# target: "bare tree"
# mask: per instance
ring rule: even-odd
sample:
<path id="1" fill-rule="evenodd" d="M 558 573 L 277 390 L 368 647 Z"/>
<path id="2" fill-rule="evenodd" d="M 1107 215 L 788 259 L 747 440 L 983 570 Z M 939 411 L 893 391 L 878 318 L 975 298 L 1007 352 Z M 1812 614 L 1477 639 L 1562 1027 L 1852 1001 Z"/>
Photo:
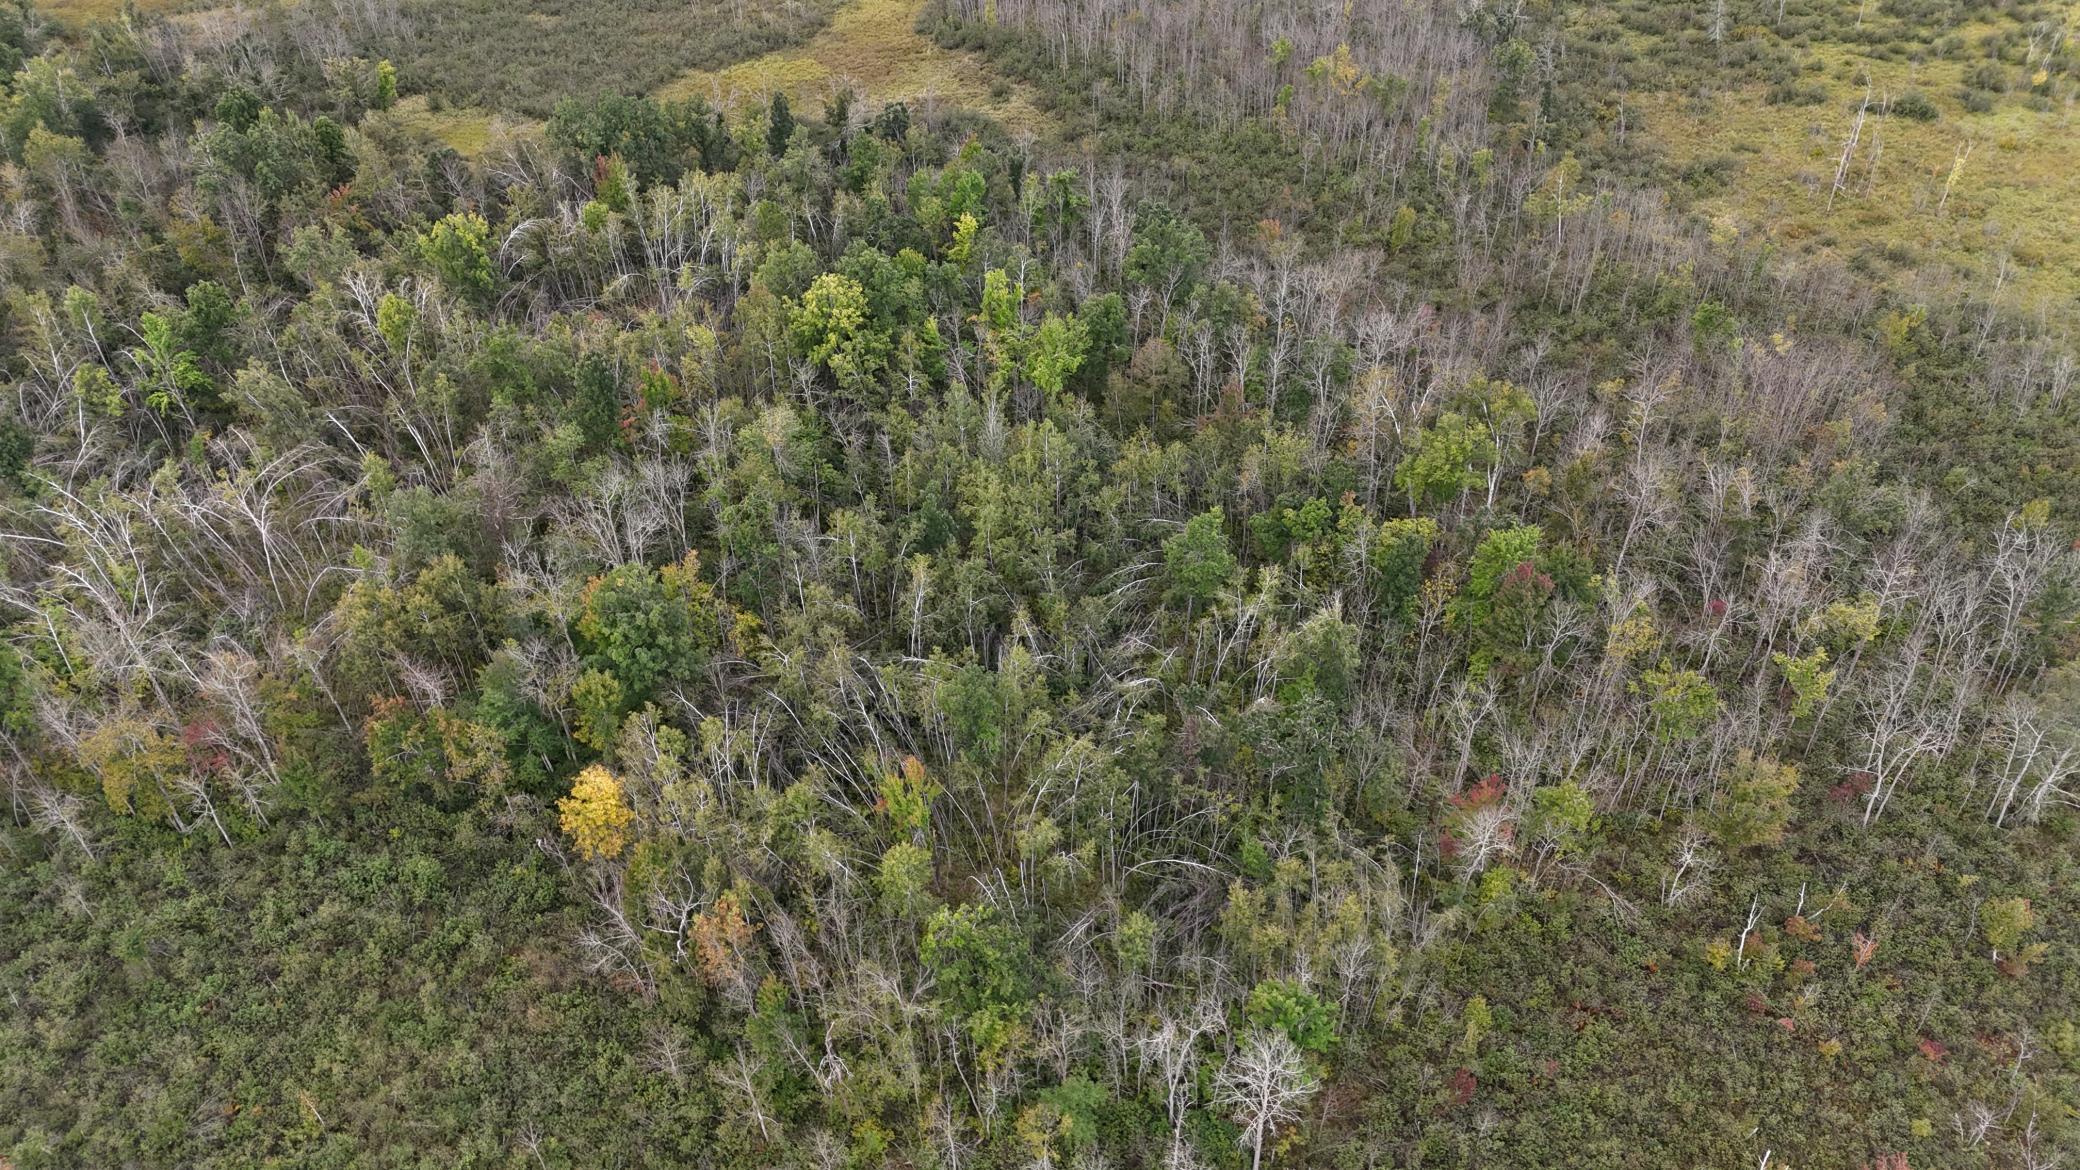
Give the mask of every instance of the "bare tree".
<path id="1" fill-rule="evenodd" d="M 75 794 L 35 785 L 27 791 L 32 825 L 42 831 L 62 833 L 91 860 L 97 856 L 93 842 L 86 828 L 86 803 Z"/>
<path id="2" fill-rule="evenodd" d="M 1228 1111 L 1243 1128 L 1241 1141 L 1252 1149 L 1252 1170 L 1262 1170 L 1265 1139 L 1280 1125 L 1298 1118 L 1300 1106 L 1319 1088 L 1301 1053 L 1284 1031 L 1260 1030 L 1253 1032 L 1224 1066 L 1216 1079 L 1216 1103 Z"/>
<path id="3" fill-rule="evenodd" d="M 1185 1144 L 1183 1129 L 1192 1100 L 1200 1041 L 1225 1029 L 1225 1017 L 1212 997 L 1202 995 L 1185 1012 L 1163 1012 L 1161 1024 L 1138 1038 L 1134 1044 L 1144 1075 L 1152 1073 L 1161 1080 L 1172 1133 L 1172 1159 Z"/>
<path id="4" fill-rule="evenodd" d="M 1707 847 L 1704 833 L 1693 826 L 1685 828 L 1678 840 L 1672 871 L 1662 882 L 1663 904 L 1673 908 L 1706 885 L 1716 864 Z"/>

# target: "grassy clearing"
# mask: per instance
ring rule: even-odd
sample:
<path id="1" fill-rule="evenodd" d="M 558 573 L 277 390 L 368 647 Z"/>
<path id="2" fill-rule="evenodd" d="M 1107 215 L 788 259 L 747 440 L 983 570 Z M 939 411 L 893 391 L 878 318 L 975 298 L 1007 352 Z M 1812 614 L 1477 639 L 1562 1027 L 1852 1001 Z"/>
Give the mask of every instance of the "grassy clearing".
<path id="1" fill-rule="evenodd" d="M 395 61 L 406 91 L 438 90 L 456 103 L 546 117 L 560 98 L 649 91 L 690 69 L 721 67 L 800 43 L 820 29 L 838 0 L 529 0 L 406 0 L 403 21 L 384 42 L 363 47 L 369 55 L 385 54 Z"/>
<path id="2" fill-rule="evenodd" d="M 2066 320 L 2080 319 L 2080 125 L 2071 84 L 2049 86 L 2049 95 L 2028 92 L 2029 67 L 2008 67 L 2013 87 L 1968 107 L 1966 77 L 1987 58 L 1970 52 L 1941 56 L 1873 56 L 1856 44 L 1821 42 L 1807 49 L 1798 86 L 1825 99 L 1803 104 L 1770 101 L 1770 85 L 1755 82 L 1719 91 L 1635 93 L 1627 100 L 1703 210 L 1805 255 L 1834 257 L 1910 295 L 1966 284 L 1984 293 L 1998 286 L 2004 307 Z M 1934 106 L 1933 120 L 1877 115 L 1876 108 L 1912 93 Z M 1844 149 L 1866 91 L 1874 103 L 1838 192 L 1834 188 Z M 1972 46 L 2001 30 L 1990 24 L 1957 25 L 1949 34 Z"/>
<path id="3" fill-rule="evenodd" d="M 71 29 L 83 29 L 93 22 L 113 20 L 120 16 L 123 8 L 123 0 L 35 0 L 31 6 Z M 145 12 L 166 12 L 188 7 L 187 0 L 136 0 L 138 9 Z"/>
<path id="4" fill-rule="evenodd" d="M 722 104 L 761 99 L 773 92 L 786 92 L 792 101 L 817 100 L 847 86 L 875 101 L 936 99 L 983 111 L 1014 128 L 1039 129 L 1047 117 L 1009 82 L 995 76 L 977 55 L 941 48 L 917 31 L 918 0 L 856 0 L 837 12 L 819 34 L 801 46 L 775 52 L 719 70 L 698 70 L 681 75 L 659 90 L 659 97 L 676 98 L 699 95 Z"/>
<path id="5" fill-rule="evenodd" d="M 541 133 L 541 122 L 470 108 L 448 107 L 438 111 L 431 109 L 427 96 L 413 95 L 400 100 L 389 110 L 368 115 L 371 122 L 385 122 L 402 130 L 427 134 L 467 158 L 481 157 L 494 142 L 507 135 L 529 136 Z"/>

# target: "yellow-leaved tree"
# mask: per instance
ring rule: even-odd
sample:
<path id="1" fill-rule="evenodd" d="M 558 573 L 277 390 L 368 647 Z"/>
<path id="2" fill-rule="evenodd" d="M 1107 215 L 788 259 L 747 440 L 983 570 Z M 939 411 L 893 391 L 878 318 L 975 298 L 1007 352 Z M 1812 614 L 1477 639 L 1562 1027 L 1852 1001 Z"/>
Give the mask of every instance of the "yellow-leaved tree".
<path id="1" fill-rule="evenodd" d="M 575 779 L 570 795 L 559 801 L 562 829 L 573 841 L 580 854 L 588 859 L 611 858 L 618 855 L 628 843 L 627 830 L 635 815 L 624 798 L 621 782 L 603 766 L 595 764 L 584 769 Z"/>

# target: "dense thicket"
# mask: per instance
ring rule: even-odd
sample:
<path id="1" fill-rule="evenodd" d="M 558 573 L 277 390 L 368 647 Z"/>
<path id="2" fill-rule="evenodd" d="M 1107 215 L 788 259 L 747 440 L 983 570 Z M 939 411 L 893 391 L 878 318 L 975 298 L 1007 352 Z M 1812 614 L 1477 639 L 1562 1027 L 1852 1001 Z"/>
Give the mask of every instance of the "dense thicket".
<path id="1" fill-rule="evenodd" d="M 1532 98 L 1515 28 L 1416 8 L 1347 28 L 1328 10 L 1259 21 L 1210 3 L 1151 18 L 1005 2 L 931 26 L 1039 85 L 1091 152 L 1009 139 L 977 117 L 841 99 L 818 111 L 583 99 L 473 160 L 364 115 L 419 82 L 365 61 L 289 76 L 136 22 L 69 46 L 24 18 L 0 122 L 5 620 L 0 699 L 9 816 L 0 843 L 0 1152 L 18 1166 L 1870 1166 L 2048 1167 L 2075 1142 L 2080 986 L 2075 974 L 2075 408 L 2057 342 L 1953 303 L 1897 304 L 1842 271 L 1791 265 L 1564 151 L 1566 101 Z"/>

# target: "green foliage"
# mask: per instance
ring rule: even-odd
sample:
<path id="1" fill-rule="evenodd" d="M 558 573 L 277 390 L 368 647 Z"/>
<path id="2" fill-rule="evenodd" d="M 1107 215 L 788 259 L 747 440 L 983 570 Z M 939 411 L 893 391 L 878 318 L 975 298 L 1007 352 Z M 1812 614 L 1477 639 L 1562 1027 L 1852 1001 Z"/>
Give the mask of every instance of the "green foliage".
<path id="1" fill-rule="evenodd" d="M 1440 532 L 1437 522 L 1428 518 L 1393 518 L 1382 523 L 1375 536 L 1370 556 L 1375 599 L 1383 612 L 1404 620 L 1412 616 L 1430 556 Z"/>
<path id="2" fill-rule="evenodd" d="M 1033 4 L 953 0 L 925 18 L 964 80 L 923 111 L 876 101 L 911 85 L 909 12 L 857 7 L 812 46 L 719 75 L 673 76 L 758 39 L 808 36 L 829 8 L 569 3 L 493 23 L 486 0 L 410 1 L 391 29 L 315 63 L 309 11 L 73 28 L 6 18 L 0 261 L 0 508 L 9 518 L 0 712 L 11 792 L 0 861 L 0 1163 L 130 1166 L 1176 1165 L 1527 1166 L 2006 1165 L 2071 1144 L 2073 1087 L 2071 719 L 2073 398 L 2057 334 L 2032 331 L 2018 292 L 2057 264 L 2005 235 L 2010 281 L 1911 310 L 1828 263 L 1826 236 L 1920 213 L 1857 188 L 1908 181 L 1916 126 L 1897 118 L 1820 227 L 1789 215 L 1767 239 L 1685 203 L 1764 160 L 1657 155 L 1665 45 L 1706 35 L 1672 8 L 1291 11 L 1262 36 L 1224 0 L 1110 25 L 1080 0 L 1056 14 L 1103 43 L 1044 36 Z M 1688 90 L 1731 108 L 1838 80 L 1800 59 L 1840 14 L 1787 10 L 1680 62 Z M 2070 64 L 1990 9 L 1999 44 L 1931 48 L 1922 81 L 1997 62 L 2004 135 L 2070 95 Z M 1274 1119 L 1235 1107 L 1242 1052 L 1293 1040 L 1302 1106 Z M 1960 234 L 1986 216 L 1971 171 L 1949 205 Z M 2022 1101 L 1979 1140 L 1939 1120 Z M 1872 49 L 1926 13 L 1872 9 Z M 755 92 L 729 108 L 617 94 Z M 825 68 L 858 82 L 801 118 Z"/>
<path id="3" fill-rule="evenodd" d="M 899 769 L 885 774 L 881 781 L 878 811 L 888 818 L 892 832 L 899 836 L 921 836 L 928 829 L 932 802 L 942 791 L 927 775 L 924 765 L 914 756 L 904 757 Z"/>
<path id="4" fill-rule="evenodd" d="M 1155 938 L 1156 926 L 1153 918 L 1144 911 L 1137 910 L 1128 913 L 1121 921 L 1114 937 L 1115 956 L 1121 968 L 1127 971 L 1145 971 L 1154 963 L 1156 952 Z"/>
<path id="5" fill-rule="evenodd" d="M 1015 930 L 988 908 L 972 904 L 935 910 L 927 921 L 919 946 L 920 963 L 934 977 L 935 999 L 950 1016 L 961 1023 L 985 1060 L 992 1063 L 1005 1057 L 1024 1030 L 1023 1022 L 1033 990 L 1024 965 L 1024 948 Z"/>
<path id="6" fill-rule="evenodd" d="M 1342 704 L 1354 694 L 1360 677 L 1360 635 L 1357 628 L 1329 610 L 1311 616 L 1294 630 L 1279 654 L 1279 676 L 1290 681 L 1283 692 L 1287 698 L 1315 695 L 1333 704 Z"/>
<path id="7" fill-rule="evenodd" d="M 1257 1028 L 1282 1031 L 1303 1051 L 1326 1054 L 1337 1042 L 1334 1013 L 1331 1007 L 1301 985 L 1290 980 L 1265 980 L 1251 989 L 1244 1006 L 1243 1017 L 1250 1025 Z"/>
<path id="8" fill-rule="evenodd" d="M 458 213 L 444 217 L 418 236 L 417 249 L 420 257 L 450 292 L 466 298 L 481 299 L 489 297 L 494 287 L 494 275 L 488 247 L 490 228 L 482 216 L 474 213 Z"/>
<path id="9" fill-rule="evenodd" d="M 244 84 L 233 84 L 225 89 L 218 97 L 214 106 L 213 115 L 217 121 L 241 133 L 249 131 L 257 121 L 263 108 L 261 98 Z"/>
<path id="10" fill-rule="evenodd" d="M 1125 257 L 1125 274 L 1129 280 L 1154 289 L 1167 303 L 1189 293 L 1199 280 L 1211 258 L 1211 250 L 1204 236 L 1196 226 L 1165 205 L 1149 204 L 1140 208 L 1135 217 L 1133 241 Z"/>
<path id="11" fill-rule="evenodd" d="M 1088 330 L 1081 318 L 1048 314 L 1038 327 L 1029 343 L 1025 363 L 1026 377 L 1037 387 L 1049 394 L 1060 394 L 1083 364 L 1090 342 Z"/>
<path id="12" fill-rule="evenodd" d="M 803 42 L 825 27 L 837 4 L 811 0 L 788 7 L 734 6 L 715 0 L 572 0 L 519 13 L 497 0 L 412 0 L 369 39 L 370 49 L 386 54 L 410 89 L 436 92 L 451 104 L 509 111 L 534 120 L 547 117 L 562 100 L 591 101 L 672 88 L 692 71 L 714 69 Z"/>
<path id="13" fill-rule="evenodd" d="M 698 554 L 689 554 L 684 561 L 657 569 L 638 564 L 622 565 L 593 580 L 586 587 L 575 629 L 583 639 L 590 663 L 614 677 L 626 705 L 640 704 L 664 684 L 698 678 L 721 641 L 721 609 L 711 587 L 701 578 Z"/>
<path id="14" fill-rule="evenodd" d="M 637 1165 L 695 1158 L 711 1138 L 715 1108 L 695 1057 L 673 1078 L 646 1063 L 644 1006 L 632 997 L 570 994 L 580 971 L 549 944 L 574 929 L 581 912 L 550 859 L 471 812 L 447 814 L 416 806 L 380 820 L 359 814 L 273 833 L 204 860 L 135 847 L 77 874 L 54 866 L 55 858 L 0 866 L 0 894 L 11 905 L 0 978 L 33 992 L 40 1011 L 65 1012 L 66 1029 L 37 1029 L 18 1012 L 0 1026 L 13 1057 L 0 1068 L 0 1148 L 20 1166 L 41 1146 L 56 1164 L 233 1167 L 279 1159 L 310 1165 L 502 1162 L 511 1144 L 476 1125 L 488 1111 L 539 1125 L 550 1165 L 574 1165 L 666 1117 L 668 1130 L 645 1137 Z M 52 893 L 63 880 L 103 913 L 72 916 Z M 459 1094 L 443 1069 L 480 1068 L 487 1076 Z M 109 1090 L 125 1077 L 159 1087 L 142 1097 Z M 97 970 L 91 991 L 67 972 Z M 197 1130 L 198 1114 L 226 1122 Z"/>
<path id="15" fill-rule="evenodd" d="M 1782 652 L 1773 654 L 1772 660 L 1782 673 L 1792 692 L 1791 712 L 1795 718 L 1808 718 L 1826 701 L 1838 671 L 1825 669 L 1829 659 L 1826 647 L 1817 647 L 1809 654 L 1797 658 Z"/>
<path id="16" fill-rule="evenodd" d="M 1552 576 L 1540 569 L 1545 534 L 1539 525 L 1522 525 L 1488 532 L 1477 547 L 1470 563 L 1466 585 L 1452 604 L 1451 616 L 1455 624 L 1465 632 L 1470 644 L 1470 662 L 1475 673 L 1482 676 L 1498 665 L 1513 672 L 1527 663 L 1536 625 L 1556 587 Z"/>
<path id="17" fill-rule="evenodd" d="M 1497 447 L 1486 423 L 1447 411 L 1415 438 L 1412 453 L 1398 464 L 1394 473 L 1394 485 L 1409 497 L 1412 512 L 1417 506 L 1446 504 L 1486 483 L 1486 470 L 1497 458 Z"/>
<path id="18" fill-rule="evenodd" d="M 1744 752 L 1737 758 L 1710 819 L 1712 834 L 1723 848 L 1734 850 L 1778 845 L 1783 839 L 1792 814 L 1791 801 L 1799 783 L 1798 767 Z"/>
<path id="19" fill-rule="evenodd" d="M 775 157 L 783 156 L 795 132 L 796 125 L 784 93 L 776 91 L 771 98 L 767 121 L 766 142 L 768 153 Z"/>
<path id="20" fill-rule="evenodd" d="M 546 142 L 574 166 L 589 170 L 602 158 L 621 159 L 634 183 L 676 183 L 689 166 L 709 173 L 726 169 L 734 163 L 730 143 L 717 114 L 699 97 L 663 104 L 647 97 L 608 94 L 586 99 L 568 98 L 558 102 L 545 127 Z"/>
<path id="21" fill-rule="evenodd" d="M 1532 838 L 1546 844 L 1558 855 L 1578 854 L 1589 845 L 1595 819 L 1595 806 L 1591 794 L 1573 780 L 1559 784 L 1543 786 L 1534 791 L 1529 814 L 1524 827 Z"/>
<path id="22" fill-rule="evenodd" d="M 1730 309 L 1716 301 L 1706 301 L 1699 304 L 1691 318 L 1691 332 L 1696 344 L 1704 348 L 1724 348 L 1737 334 L 1739 322 Z"/>
<path id="23" fill-rule="evenodd" d="M 178 409 L 212 410 L 218 405 L 216 384 L 202 368 L 197 354 L 180 346 L 174 321 L 158 313 L 146 312 L 139 317 L 139 332 L 143 345 L 130 351 L 131 360 L 137 367 L 143 381 L 145 406 L 162 415 Z"/>
<path id="24" fill-rule="evenodd" d="M 816 277 L 791 313 L 789 329 L 798 354 L 828 370 L 841 387 L 854 394 L 867 394 L 888 366 L 894 348 L 890 337 L 871 322 L 866 289 L 850 276 L 833 272 Z"/>
<path id="25" fill-rule="evenodd" d="M 1477 1054 L 1481 1043 L 1486 1037 L 1493 1025 L 1493 1015 L 1485 996 L 1475 995 L 1468 1000 L 1463 1011 L 1464 1031 L 1460 1048 L 1463 1053 L 1470 1057 Z"/>
<path id="26" fill-rule="evenodd" d="M 1647 694 L 1656 736 L 1665 742 L 1676 742 L 1692 739 L 1702 734 L 1719 714 L 1721 702 L 1714 686 L 1699 671 L 1673 668 L 1665 659 L 1659 668 L 1642 671 L 1640 686 Z"/>
<path id="27" fill-rule="evenodd" d="M 1995 952 L 2012 951 L 2018 947 L 2023 937 L 2035 927 L 2036 921 L 2031 901 L 2023 896 L 1991 900 L 1981 910 L 1981 932 L 1986 942 Z"/>
<path id="28" fill-rule="evenodd" d="M 1182 531 L 1165 541 L 1163 551 L 1172 596 L 1195 607 L 1212 600 L 1235 575 L 1237 563 L 1228 546 L 1223 513 L 1216 508 L 1188 519 Z"/>
<path id="29" fill-rule="evenodd" d="M 932 858 L 928 849 L 905 840 L 890 846 L 882 855 L 876 877 L 877 887 L 883 905 L 890 913 L 905 917 L 915 917 L 930 905 L 927 889 L 932 876 Z"/>
<path id="30" fill-rule="evenodd" d="M 376 317 L 377 330 L 394 351 L 401 354 L 407 351 L 418 315 L 415 306 L 405 297 L 393 293 L 385 295 L 378 303 Z"/>

